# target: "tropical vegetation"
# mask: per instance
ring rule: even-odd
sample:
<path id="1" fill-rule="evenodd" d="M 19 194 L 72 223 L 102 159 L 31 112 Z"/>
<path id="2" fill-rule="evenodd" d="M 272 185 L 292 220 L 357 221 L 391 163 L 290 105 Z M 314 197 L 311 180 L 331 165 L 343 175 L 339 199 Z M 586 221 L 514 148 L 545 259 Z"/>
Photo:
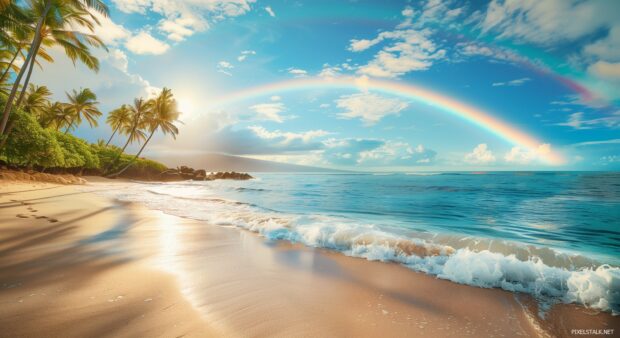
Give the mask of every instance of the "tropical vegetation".
<path id="1" fill-rule="evenodd" d="M 164 88 L 158 96 L 151 98 L 136 98 L 132 104 L 124 104 L 108 113 L 105 119 L 112 131 L 107 142 L 90 143 L 73 135 L 73 131 L 86 123 L 91 128 L 96 128 L 103 117 L 96 94 L 88 87 L 66 93 L 66 100 L 57 101 L 49 88 L 30 83 L 32 73 L 38 68 L 43 71 L 46 63 L 55 62 L 47 51 L 58 46 L 73 63 L 80 62 L 94 71 L 99 71 L 99 62 L 93 53 L 93 48 L 106 48 L 100 39 L 94 33 L 100 17 L 108 16 L 108 8 L 102 0 L 0 0 L 0 164 L 51 172 L 89 173 L 114 177 L 121 175 L 146 177 L 155 175 L 167 169 L 165 165 L 139 157 L 156 133 L 169 134 L 176 138 L 179 113 L 171 89 Z M 125 154 L 126 150 L 131 143 L 139 145 L 139 150 L 135 155 Z M 119 147 L 113 144 L 113 139 L 124 145 Z"/>

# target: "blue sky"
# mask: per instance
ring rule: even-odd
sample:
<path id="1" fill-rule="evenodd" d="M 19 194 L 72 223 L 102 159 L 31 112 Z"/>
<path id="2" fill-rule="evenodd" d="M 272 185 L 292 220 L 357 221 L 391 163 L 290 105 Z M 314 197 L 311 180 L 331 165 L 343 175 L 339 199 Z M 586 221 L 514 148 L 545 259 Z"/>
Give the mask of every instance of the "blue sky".
<path id="1" fill-rule="evenodd" d="M 140 96 L 150 96 L 164 86 L 172 88 L 183 113 L 180 134 L 176 141 L 159 135 L 147 149 L 146 156 L 159 157 L 186 153 L 188 157 L 214 152 L 293 163 L 335 168 L 370 170 L 456 170 L 557 169 L 620 170 L 620 2 L 552 0 L 538 1 L 391 1 L 386 4 L 377 1 L 115 0 L 109 2 L 111 18 L 103 18 L 97 30 L 108 46 L 110 52 L 96 51 L 102 62 L 99 74 L 71 64 L 57 53 L 57 62 L 34 74 L 34 83 L 49 85 L 58 100 L 64 100 L 64 91 L 86 86 L 98 93 L 101 111 L 105 113 Z M 291 79 L 316 77 L 327 79 L 340 77 L 377 79 L 412 84 L 475 107 L 539 140 L 542 149 L 550 149 L 566 158 L 560 167 L 543 162 L 544 153 L 508 142 L 474 124 L 428 104 L 405 97 L 359 89 L 309 88 L 303 90 L 272 92 L 219 105 L 218 99 L 245 89 Z M 79 128 L 77 134 L 92 141 L 108 138 L 111 129 L 102 122 L 97 129 Z"/>

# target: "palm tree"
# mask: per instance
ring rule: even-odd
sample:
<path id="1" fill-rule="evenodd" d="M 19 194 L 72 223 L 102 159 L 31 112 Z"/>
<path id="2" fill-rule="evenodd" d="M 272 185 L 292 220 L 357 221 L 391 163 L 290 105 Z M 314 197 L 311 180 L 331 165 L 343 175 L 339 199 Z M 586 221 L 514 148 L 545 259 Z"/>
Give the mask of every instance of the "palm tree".
<path id="1" fill-rule="evenodd" d="M 130 125 L 132 121 L 129 108 L 125 105 L 122 105 L 121 107 L 114 110 L 109 113 L 105 121 L 113 128 L 113 132 L 109 139 L 105 145 L 107 147 L 119 129 Z"/>
<path id="2" fill-rule="evenodd" d="M 81 26 L 93 31 L 95 24 L 99 24 L 98 20 L 89 10 L 94 10 L 107 17 L 108 11 L 107 7 L 102 0 L 68 0 L 64 1 L 54 0 L 31 0 L 27 2 L 29 6 L 28 11 L 33 19 L 34 29 L 34 34 L 24 63 L 16 77 L 6 103 L 0 123 L 0 134 L 5 135 L 6 127 L 13 105 L 19 105 L 23 97 L 24 91 L 15 102 L 15 97 L 20 86 L 24 75 L 28 72 L 22 88 L 27 88 L 35 61 L 44 37 L 51 36 L 54 42 L 64 48 L 66 54 L 74 63 L 78 59 L 91 69 L 98 70 L 98 61 L 90 52 L 89 45 L 96 47 L 105 47 L 100 39 L 91 34 L 86 34 L 78 30 Z M 78 27 L 74 31 L 67 27 Z"/>
<path id="3" fill-rule="evenodd" d="M 45 112 L 49 103 L 49 98 L 52 94 L 50 90 L 45 86 L 36 86 L 31 84 L 28 89 L 26 97 L 24 101 L 23 109 L 24 111 L 33 115 L 37 118 Z M 11 132 L 14 126 L 14 119 L 7 124 L 7 134 Z M 4 137 L 0 141 L 0 149 L 4 146 L 8 138 Z"/>
<path id="4" fill-rule="evenodd" d="M 45 86 L 39 86 L 30 84 L 27 94 L 22 106 L 23 110 L 37 117 L 38 117 L 44 113 L 49 103 L 49 99 L 52 94 L 50 90 Z"/>
<path id="5" fill-rule="evenodd" d="M 98 104 L 96 94 L 92 92 L 88 87 L 79 91 L 73 90 L 72 94 L 66 93 L 69 101 L 67 105 L 73 115 L 64 133 L 65 135 L 73 126 L 74 122 L 77 122 L 77 125 L 81 124 L 82 119 L 86 119 L 91 127 L 98 125 L 97 118 L 101 116 L 102 114 L 96 106 Z"/>
<path id="6" fill-rule="evenodd" d="M 0 52 L 0 69 L 2 69 L 2 74 L 0 77 L 0 83 L 4 83 L 10 71 L 18 72 L 20 67 L 15 64 L 16 59 L 21 55 L 21 50 L 19 42 L 27 33 L 28 29 L 27 25 L 28 17 L 22 9 L 16 2 L 8 0 L 0 0 L 0 44 L 3 48 Z"/>
<path id="7" fill-rule="evenodd" d="M 39 124 L 45 128 L 52 128 L 57 131 L 58 131 L 68 125 L 70 120 L 72 116 L 72 113 L 65 103 L 57 102 L 52 103 L 48 102 L 42 114 L 38 118 Z"/>
<path id="8" fill-rule="evenodd" d="M 134 99 L 134 104 L 128 107 L 131 119 L 131 123 L 120 127 L 121 132 L 128 135 L 127 141 L 117 155 L 104 170 L 106 172 L 114 166 L 129 144 L 137 141 L 144 140 L 146 136 L 143 130 L 146 121 L 145 116 L 149 115 L 153 105 L 153 101 L 141 98 L 137 99 Z"/>
<path id="9" fill-rule="evenodd" d="M 128 169 L 140 155 L 157 130 L 161 130 L 164 135 L 170 133 L 176 140 L 176 136 L 178 133 L 178 128 L 173 123 L 178 121 L 180 113 L 177 108 L 177 104 L 170 89 L 164 87 L 159 96 L 154 100 L 153 107 L 149 114 L 146 115 L 145 124 L 150 132 L 150 134 L 138 152 L 127 165 L 118 172 L 110 176 L 118 176 Z"/>

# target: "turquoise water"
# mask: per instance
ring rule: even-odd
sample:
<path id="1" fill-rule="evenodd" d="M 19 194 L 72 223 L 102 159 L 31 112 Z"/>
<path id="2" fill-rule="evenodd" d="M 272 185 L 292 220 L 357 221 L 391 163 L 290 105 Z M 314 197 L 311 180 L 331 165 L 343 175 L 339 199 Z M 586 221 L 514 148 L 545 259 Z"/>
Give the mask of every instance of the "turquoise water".
<path id="1" fill-rule="evenodd" d="M 507 240 L 539 246 L 554 248 L 598 258 L 605 263 L 620 264 L 620 173 L 548 172 L 493 172 L 476 174 L 466 173 L 361 175 L 339 174 L 256 174 L 262 179 L 257 181 L 214 183 L 223 197 L 286 213 L 321 214 L 344 217 L 364 223 L 369 222 L 393 231 L 413 230 L 423 232 L 446 233 Z"/>
<path id="2" fill-rule="evenodd" d="M 205 221 L 205 226 L 219 225 L 239 227 L 259 234 L 269 240 L 285 240 L 337 251 L 350 256 L 401 264 L 411 269 L 455 282 L 480 287 L 494 287 L 531 294 L 545 304 L 560 302 L 580 304 L 620 314 L 620 172 L 486 172 L 477 173 L 316 174 L 312 173 L 278 174 L 257 173 L 254 180 L 124 184 L 108 194 L 122 200 L 141 202 L 152 208 L 174 215 Z"/>

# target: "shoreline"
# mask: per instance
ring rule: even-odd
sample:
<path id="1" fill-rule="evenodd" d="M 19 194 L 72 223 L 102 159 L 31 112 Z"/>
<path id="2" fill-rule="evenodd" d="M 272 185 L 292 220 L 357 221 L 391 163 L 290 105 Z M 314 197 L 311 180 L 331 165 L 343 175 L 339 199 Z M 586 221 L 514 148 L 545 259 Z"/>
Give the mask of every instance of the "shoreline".
<path id="1" fill-rule="evenodd" d="M 131 336 L 137 334 L 208 336 L 217 335 L 248 336 L 293 335 L 418 336 L 423 335 L 446 336 L 467 333 L 480 336 L 569 335 L 571 329 L 619 329 L 619 318 L 573 305 L 556 305 L 547 314 L 546 321 L 537 317 L 537 306 L 530 297 L 497 289 L 484 289 L 458 284 L 413 271 L 394 263 L 386 263 L 350 257 L 332 251 L 283 242 L 270 242 L 250 232 L 172 216 L 140 206 L 112 201 L 75 187 L 36 183 L 10 183 L 0 181 L 0 224 L 10 224 L 0 227 L 0 300 L 0 326 L 9 328 L 13 336 L 33 335 L 36 329 L 68 336 L 89 335 L 112 335 Z M 110 316 L 115 317 L 108 327 L 100 322 Z M 20 217 L 29 213 L 49 218 Z M 157 298 L 155 288 L 167 289 Z M 102 332 L 94 325 L 105 326 L 108 331 Z M 87 322 L 87 318 L 96 318 L 99 323 Z M 147 276 L 148 285 L 137 276 Z M 24 320 L 31 324 L 19 327 Z M 50 293 L 55 287 L 62 291 Z M 44 292 L 47 297 L 36 297 Z"/>

